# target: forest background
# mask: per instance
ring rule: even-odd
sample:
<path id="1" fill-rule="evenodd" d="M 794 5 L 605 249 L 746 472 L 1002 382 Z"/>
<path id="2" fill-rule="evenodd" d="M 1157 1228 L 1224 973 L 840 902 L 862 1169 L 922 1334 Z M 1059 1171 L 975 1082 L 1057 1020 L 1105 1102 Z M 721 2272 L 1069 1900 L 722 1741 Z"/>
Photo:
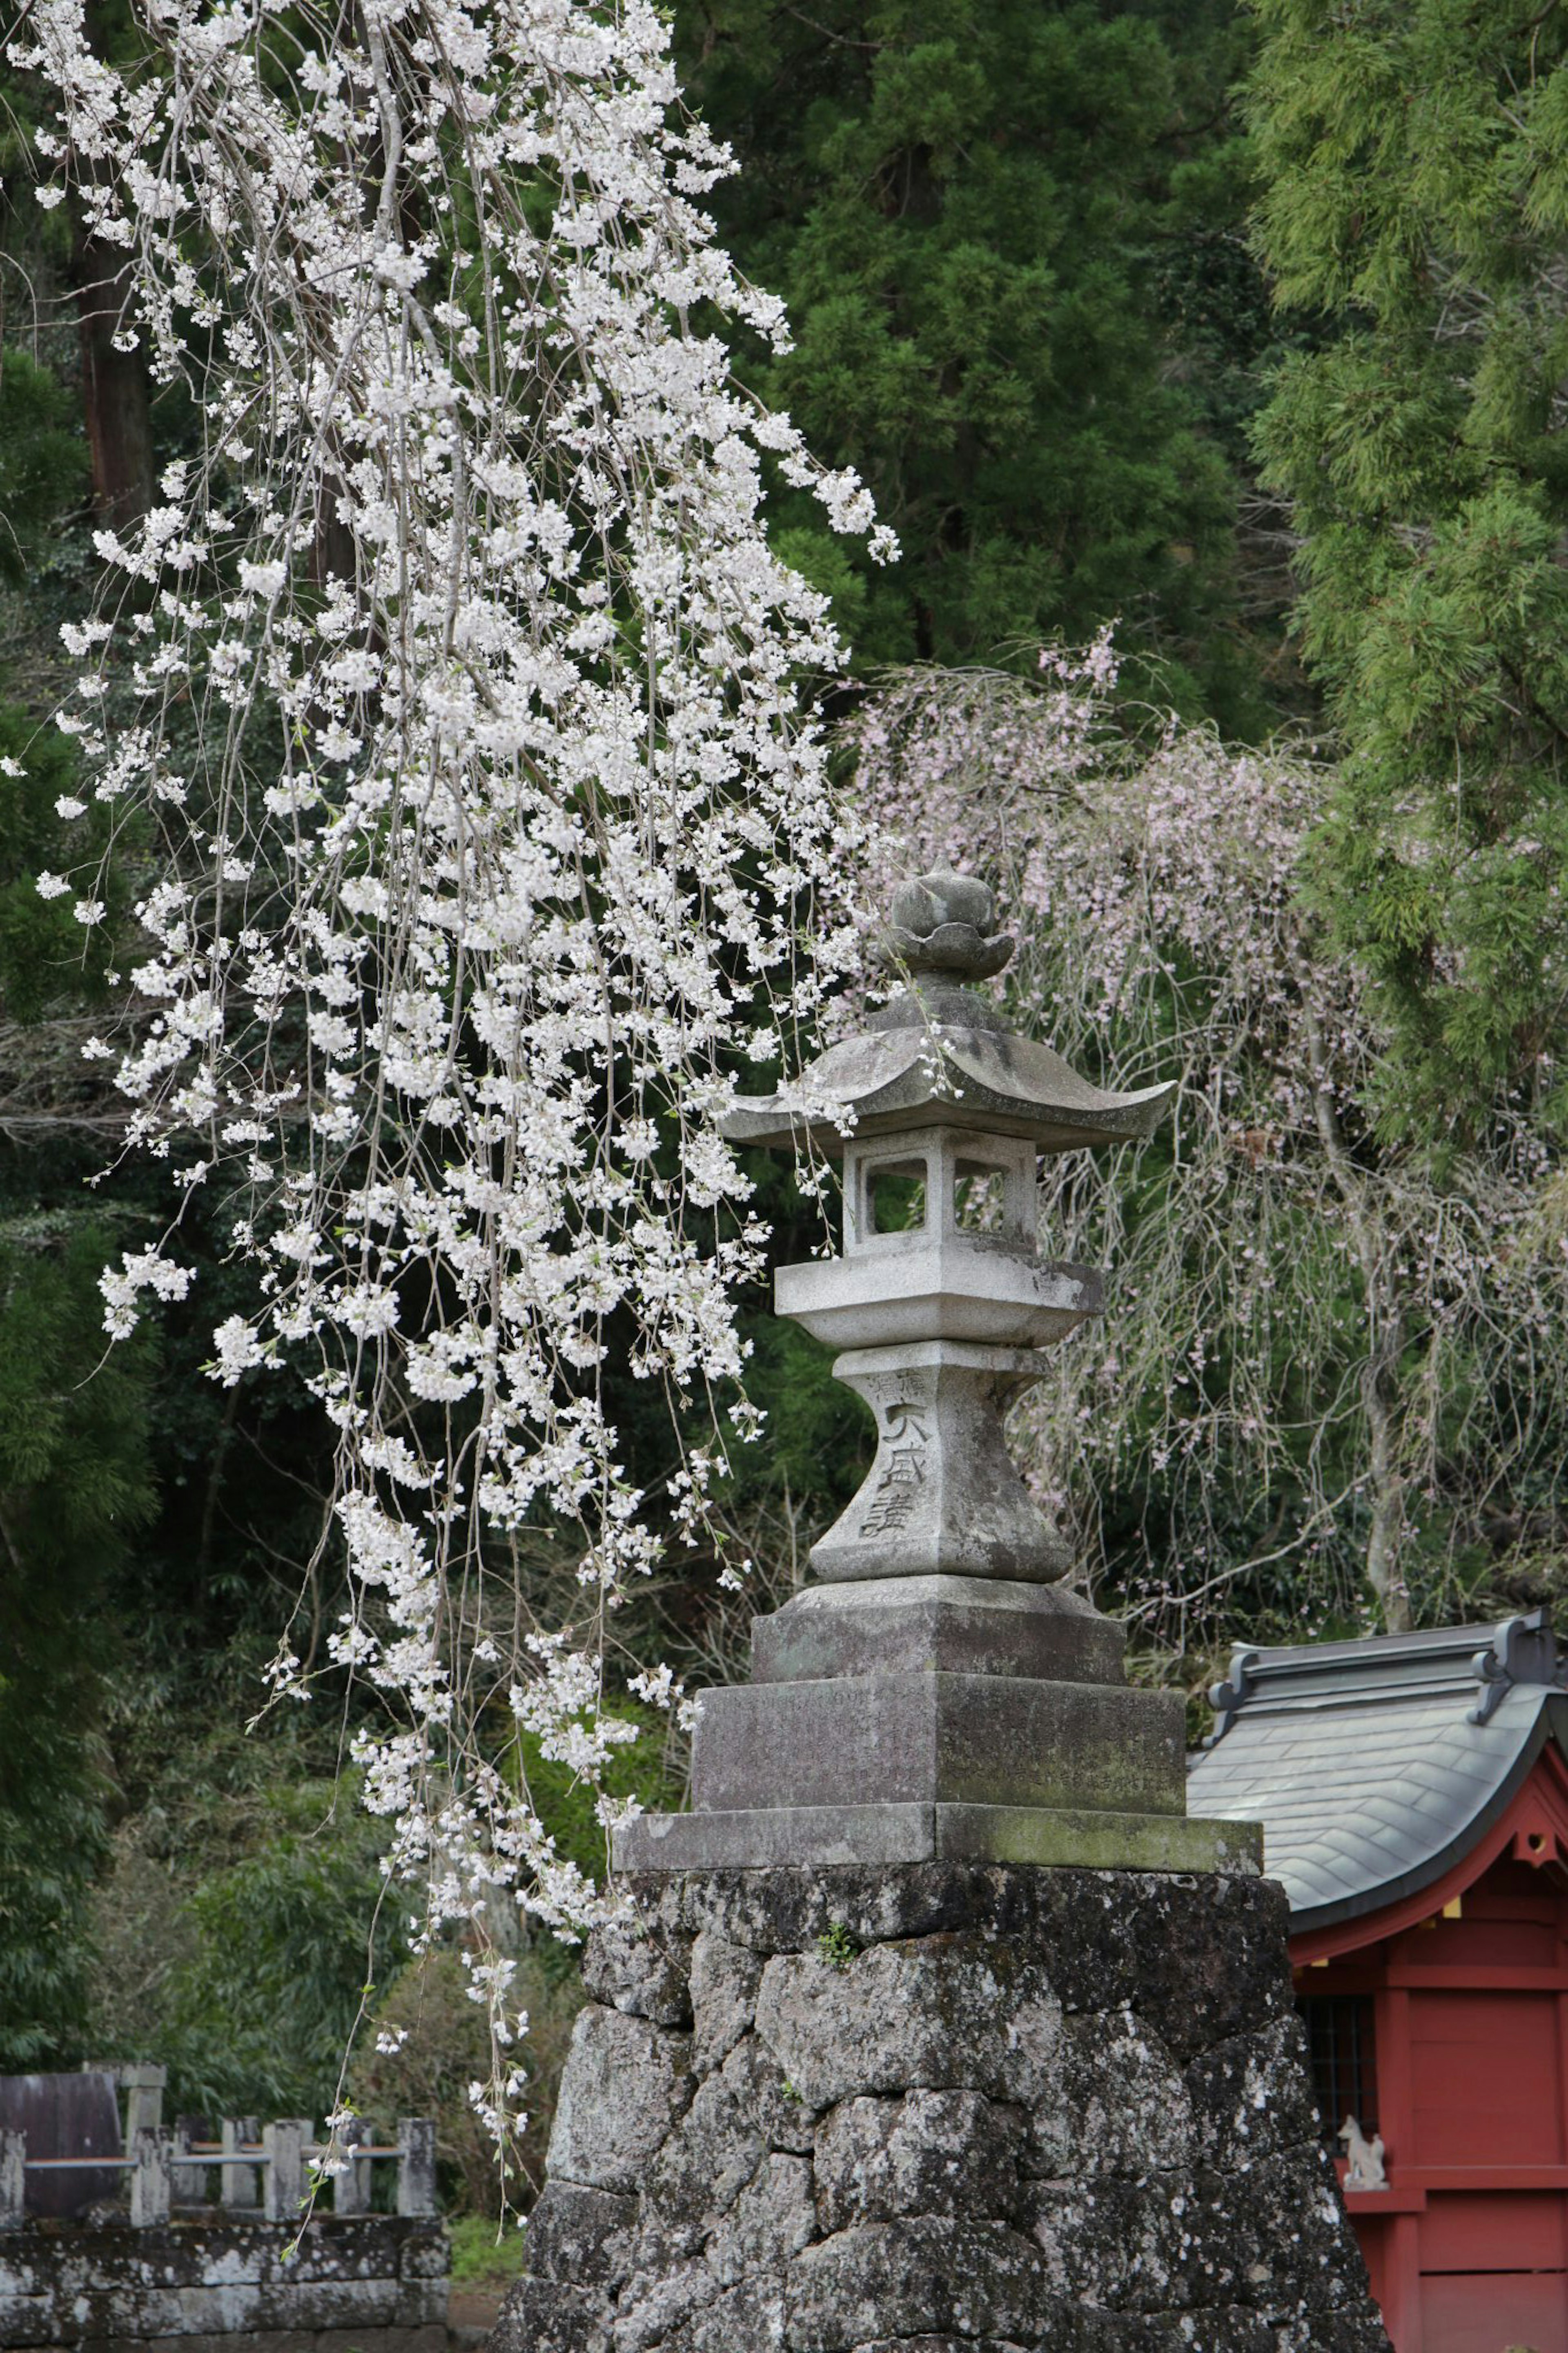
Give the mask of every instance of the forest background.
<path id="1" fill-rule="evenodd" d="M 1351 973 L 1376 1050 L 1333 1095 L 1327 1206 L 1355 1247 L 1300 1257 L 1321 1345 L 1296 1347 L 1286 1320 L 1251 1390 L 1269 1443 L 1241 1429 L 1223 1324 L 1141 1429 L 1136 1366 L 1112 1364 L 1124 1439 L 1093 1462 L 1096 1598 L 1133 1617 L 1138 1672 L 1201 1694 L 1230 1642 L 1431 1621 L 1552 1600 L 1563 1579 L 1564 1385 L 1513 1347 L 1510 1284 L 1562 1324 L 1562 884 L 1568 863 L 1568 79 L 1563 15 L 1476 5 L 1077 0 L 679 0 L 672 15 L 685 90 L 740 164 L 715 201 L 721 236 L 748 275 L 785 297 L 796 339 L 787 358 L 742 353 L 752 388 L 791 412 L 820 459 L 859 469 L 904 554 L 880 572 L 826 531 L 807 493 L 776 491 L 775 543 L 833 601 L 855 662 L 835 702 L 850 761 L 866 697 L 908 664 L 984 677 L 992 711 L 1027 712 L 1043 646 L 1082 647 L 1113 622 L 1120 675 L 1101 716 L 1110 768 L 1171 740 L 1241 747 L 1232 776 L 1260 777 L 1283 740 L 1321 781 L 1289 878 L 1290 939 Z M 205 1376 L 213 1324 L 247 1303 L 221 1196 L 185 1237 L 198 1292 L 104 1362 L 100 1268 L 153 1228 L 152 1183 L 115 1160 L 123 1108 L 79 1051 L 123 992 L 131 877 L 95 953 L 32 878 L 58 862 L 68 751 L 47 724 L 68 675 L 58 628 L 91 601 L 95 528 L 142 513 L 193 420 L 114 341 L 114 260 L 31 195 L 37 93 L 7 69 L 0 153 L 0 2069 L 157 2058 L 180 2110 L 254 2116 L 324 2113 L 356 2017 L 411 2029 L 401 2055 L 358 2062 L 360 2104 L 437 2112 L 452 2196 L 483 2210 L 494 2175 L 465 2095 L 481 2030 L 450 1950 L 408 1965 L 379 1891 L 378 1837 L 340 1767 L 355 1704 L 275 1711 L 252 1733 L 260 1671 L 290 1612 L 310 1666 L 340 1605 L 321 1529 L 329 1451 L 313 1408 L 255 1375 L 224 1389 Z M 741 1672 L 748 1613 L 783 1596 L 867 1462 L 861 1411 L 758 1295 L 750 1318 L 769 1440 L 741 1466 L 721 1510 L 759 1570 L 745 1596 L 725 1594 L 703 1549 L 677 1553 L 622 1630 L 626 1665 L 668 1657 L 695 1684 Z M 1436 1347 L 1452 1303 L 1422 1282 L 1423 1230 L 1392 1206 L 1480 1200 L 1468 1175 L 1503 1137 L 1531 1181 L 1504 1250 L 1476 1241 L 1472 1290 L 1506 1297 L 1502 1341 Z M 546 1938 L 522 1957 L 542 2080 L 531 2161 L 573 2002 L 571 1951 Z M 1245 1124 L 1219 1135 L 1218 1221 L 1267 1198 L 1280 1139 Z M 1191 1180 L 1166 1143 L 1113 1172 L 1120 1230 L 1136 1237 Z M 599 1869 L 603 1833 L 564 1770 L 530 1760 L 563 1849 Z M 622 1790 L 677 1801 L 682 1758 L 654 1720 L 616 1764 Z M 779 1171 L 757 1167 L 780 1261 L 807 1249 L 815 1214 Z M 655 1415 L 629 1394 L 622 1419 L 656 1498 L 663 1462 Z M 1136 1041 L 1208 1084 L 1177 1019 Z M 1205 1440 L 1186 1479 L 1168 1457 L 1172 1410 Z M 117 0 L 101 0 L 95 34 L 110 49 L 136 37 Z M 1037 1027 L 1054 994 L 1029 954 L 1018 987 Z M 1116 1012 L 1071 1050 L 1117 1063 Z M 1212 1296 L 1215 1266 L 1176 1254 L 1172 1279 Z M 1172 977 L 1172 1004 L 1217 994 L 1193 970 Z M 1188 1540 L 1198 1480 L 1205 1545 Z"/>

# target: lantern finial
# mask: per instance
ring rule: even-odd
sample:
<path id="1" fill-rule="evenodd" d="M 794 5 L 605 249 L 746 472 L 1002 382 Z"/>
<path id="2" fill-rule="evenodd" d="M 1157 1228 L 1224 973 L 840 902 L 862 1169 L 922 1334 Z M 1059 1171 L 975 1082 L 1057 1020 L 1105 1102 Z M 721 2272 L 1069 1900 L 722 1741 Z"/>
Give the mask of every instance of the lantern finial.
<path id="1" fill-rule="evenodd" d="M 906 881 L 895 891 L 883 947 L 884 960 L 900 965 L 917 977 L 928 974 L 970 980 L 990 978 L 1003 970 L 1014 953 L 1015 941 L 1009 934 L 992 932 L 994 916 L 993 892 L 984 882 L 942 867 Z"/>

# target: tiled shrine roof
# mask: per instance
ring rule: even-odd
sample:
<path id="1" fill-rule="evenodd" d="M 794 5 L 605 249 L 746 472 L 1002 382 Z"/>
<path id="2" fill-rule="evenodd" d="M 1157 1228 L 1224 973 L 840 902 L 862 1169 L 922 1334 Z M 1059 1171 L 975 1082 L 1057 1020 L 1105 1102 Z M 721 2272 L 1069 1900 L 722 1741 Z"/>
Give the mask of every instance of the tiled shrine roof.
<path id="1" fill-rule="evenodd" d="M 1500 1622 L 1341 1642 L 1236 1650 L 1227 1683 L 1215 1687 L 1216 1730 L 1189 1767 L 1188 1804 L 1194 1817 L 1263 1822 L 1266 1873 L 1282 1882 L 1291 1903 L 1293 1930 L 1324 1926 L 1376 1910 L 1441 1878 L 1478 1841 L 1512 1799 L 1548 1741 L 1568 1749 L 1568 1683 L 1543 1611 Z"/>

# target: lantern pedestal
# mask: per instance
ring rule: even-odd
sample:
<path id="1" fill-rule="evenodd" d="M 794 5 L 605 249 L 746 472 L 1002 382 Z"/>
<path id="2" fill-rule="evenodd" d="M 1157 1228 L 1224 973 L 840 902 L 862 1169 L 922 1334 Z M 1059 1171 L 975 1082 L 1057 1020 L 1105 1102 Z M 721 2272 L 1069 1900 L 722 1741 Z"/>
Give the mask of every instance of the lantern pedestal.
<path id="1" fill-rule="evenodd" d="M 1130 1688 L 1122 1679 L 1122 1633 L 1061 1588 L 973 1576 L 889 1577 L 811 1587 L 753 1628 L 753 1683 L 702 1694 L 694 1731 L 690 1812 L 638 1818 L 616 1831 L 616 1865 L 622 1872 L 968 1860 L 1177 1871 L 1257 1871 L 1262 1857 L 1255 1825 L 1195 1821 L 1185 1815 L 1184 1708 L 1179 1694 Z"/>
<path id="2" fill-rule="evenodd" d="M 680 1871 L 806 1864 L 826 1866 L 947 1860 L 1178 1872 L 1257 1872 L 1260 1862 L 1257 1826 L 1205 1821 L 1184 1816 L 952 1802 L 835 1802 L 819 1806 L 779 1807 L 645 1817 L 616 1836 L 617 1868 L 625 1872 Z"/>
<path id="3" fill-rule="evenodd" d="M 528 2225 L 531 2274 L 508 2297 L 489 2353 L 1388 2353 L 1316 2119 L 1292 2000 L 1281 1893 L 1256 1878 L 926 1863 L 837 1870 L 775 1869 L 655 1874 L 631 1883 L 632 1922 L 593 1939 L 584 1970 L 588 1992 L 562 2083 L 547 2187 Z"/>
<path id="4" fill-rule="evenodd" d="M 1033 1501 L 1006 1450 L 1001 1418 L 1009 1402 L 1041 1377 L 1041 1359 L 1033 1349 L 937 1339 L 905 1345 L 859 1348 L 837 1357 L 832 1375 L 860 1396 L 872 1410 L 878 1435 L 878 1452 L 862 1487 L 837 1521 L 811 1548 L 812 1571 L 825 1582 L 944 1575 L 1000 1581 L 1055 1582 L 1069 1572 L 1071 1552 Z"/>

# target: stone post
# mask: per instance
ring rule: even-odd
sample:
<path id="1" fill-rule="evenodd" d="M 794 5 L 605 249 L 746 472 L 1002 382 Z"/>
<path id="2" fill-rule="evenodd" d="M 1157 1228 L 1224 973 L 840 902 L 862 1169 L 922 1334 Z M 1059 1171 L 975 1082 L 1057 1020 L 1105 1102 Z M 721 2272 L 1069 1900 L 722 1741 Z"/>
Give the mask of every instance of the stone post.
<path id="1" fill-rule="evenodd" d="M 204 2202 L 206 2189 L 206 2167 L 205 2161 L 180 2162 L 189 2157 L 193 2143 L 209 2137 L 206 2119 L 182 2115 L 175 2119 L 174 2133 L 172 2194 L 174 2202 L 184 2205 Z"/>
<path id="2" fill-rule="evenodd" d="M 0 2232 L 21 2228 L 25 2221 L 26 2206 L 26 2134 L 19 2131 L 0 2129 Z"/>
<path id="3" fill-rule="evenodd" d="M 167 2079 L 167 2068 L 149 2063 L 123 2064 L 116 2070 L 120 2085 L 126 2094 L 125 2141 L 128 2149 L 133 2147 L 139 2134 L 144 2130 L 157 2131 L 161 2128 L 163 2099 Z"/>
<path id="4" fill-rule="evenodd" d="M 877 1451 L 862 1490 L 811 1553 L 812 1582 L 753 1628 L 752 1682 L 702 1694 L 693 1736 L 691 1811 L 624 1824 L 614 1841 L 631 1921 L 595 1935 L 529 2247 L 531 2272 L 508 2297 L 490 2353 L 1384 2353 L 1388 2349 L 1319 2127 L 1293 1999 L 1282 1894 L 1260 1879 L 1258 1827 L 1187 1817 L 1182 1696 L 1127 1684 L 1123 1633 L 1068 1584 L 1071 1548 L 1041 1514 L 1007 1454 L 1001 1417 L 1067 1336 L 1105 1308 L 1101 1274 L 1037 1255 L 1037 1157 L 1149 1134 L 1170 1090 L 1100 1091 L 963 986 L 1001 970 L 1011 952 L 984 885 L 947 872 L 921 877 L 894 897 L 889 946 L 911 987 L 777 1096 L 732 1105 L 731 1141 L 843 1155 L 843 1254 L 778 1271 L 776 1305 L 837 1352 L 833 1368 L 872 1412 Z"/>
<path id="5" fill-rule="evenodd" d="M 130 2218 L 132 2227 L 144 2228 L 168 2223 L 171 2209 L 171 2135 L 163 2128 L 142 2127 L 131 2144 L 130 2152 L 135 2161 L 131 2172 Z"/>
<path id="6" fill-rule="evenodd" d="M 257 2207 L 260 2201 L 257 2167 L 251 2164 L 233 2161 L 233 2153 L 244 2147 L 256 2145 L 260 2137 L 258 2119 L 250 2118 L 226 2118 L 220 2121 L 219 2138 L 224 2158 L 219 2170 L 219 2200 L 224 2207 L 248 2209 Z"/>
<path id="7" fill-rule="evenodd" d="M 313 2130 L 312 2121 L 295 2118 L 270 2123 L 263 2129 L 262 2211 L 265 2221 L 291 2223 L 299 2221 L 306 2193 L 305 2147 Z"/>
<path id="8" fill-rule="evenodd" d="M 361 2215 L 370 2211 L 372 2189 L 372 2160 L 353 2155 L 354 2147 L 362 2141 L 373 2143 L 374 2137 L 373 2128 L 363 2118 L 353 2118 L 337 2129 L 335 2155 L 346 2160 L 342 2170 L 332 2176 L 333 2211 L 339 2215 Z"/>
<path id="9" fill-rule="evenodd" d="M 403 2217 L 430 2216 L 437 2211 L 436 2168 L 436 2128 L 433 2119 L 404 2117 L 398 2120 L 397 2141 L 399 2151 L 396 2198 L 396 2212 Z"/>

